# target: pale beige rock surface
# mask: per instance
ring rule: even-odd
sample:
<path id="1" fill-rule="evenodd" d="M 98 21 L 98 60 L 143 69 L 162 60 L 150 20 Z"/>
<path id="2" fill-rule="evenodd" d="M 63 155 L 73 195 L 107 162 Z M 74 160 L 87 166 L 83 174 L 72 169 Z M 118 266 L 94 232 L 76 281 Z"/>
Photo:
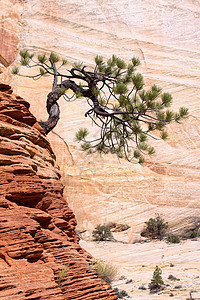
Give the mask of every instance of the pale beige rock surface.
<path id="1" fill-rule="evenodd" d="M 127 60 L 134 55 L 140 57 L 142 64 L 141 70 L 145 77 L 147 85 L 155 83 L 174 95 L 174 109 L 183 105 L 188 107 L 190 111 L 190 118 L 182 125 L 173 124 L 169 130 L 171 138 L 166 142 L 160 142 L 155 145 L 157 153 L 149 163 L 143 167 L 130 164 L 122 160 L 120 164 L 115 157 L 88 156 L 82 153 L 74 140 L 74 135 L 78 128 L 91 125 L 84 115 L 87 105 L 84 99 L 68 104 L 61 99 L 60 103 L 62 115 L 59 124 L 50 136 L 58 162 L 61 166 L 61 171 L 64 175 L 65 192 L 69 203 L 77 217 L 79 229 L 86 229 L 91 232 L 96 224 L 111 221 L 129 224 L 132 228 L 128 241 L 136 239 L 145 221 L 156 212 L 162 212 L 169 223 L 178 230 L 188 226 L 195 216 L 199 216 L 200 180 L 199 170 L 200 166 L 199 133 L 200 87 L 200 20 L 200 1 L 184 0 L 175 2 L 171 0 L 153 1 L 145 0 L 135 1 L 121 0 L 87 1 L 79 0 L 75 1 L 69 0 L 53 1 L 30 0 L 21 2 L 22 13 L 21 20 L 21 33 L 14 29 L 16 35 L 20 40 L 19 48 L 27 48 L 36 52 L 53 50 L 70 61 L 79 60 L 92 66 L 94 56 L 99 54 L 107 58 L 114 53 Z M 17 77 L 12 79 L 12 84 L 16 92 L 31 102 L 31 110 L 39 120 L 46 118 L 45 107 L 46 94 L 50 91 L 51 82 L 49 78 L 37 82 Z M 4 80 L 11 81 L 6 76 Z"/>
<path id="2" fill-rule="evenodd" d="M 0 64 L 7 66 L 12 63 L 15 59 L 17 54 L 17 49 L 20 39 L 21 26 L 22 26 L 21 16 L 23 9 L 23 5 L 21 1 L 15 0 L 1 0 L 0 3 L 0 40 L 1 38 L 0 47 Z"/>
<path id="3" fill-rule="evenodd" d="M 108 242 L 87 242 L 81 239 L 80 244 L 97 259 L 103 260 L 112 266 L 117 269 L 117 275 L 112 284 L 113 287 L 116 287 L 120 290 L 125 290 L 130 297 L 129 300 L 143 299 L 148 300 L 163 299 L 161 300 L 171 299 L 182 300 L 189 299 L 189 294 L 192 290 L 192 295 L 193 299 L 200 299 L 200 284 L 199 280 L 200 268 L 200 241 L 196 240 L 191 240 L 183 241 L 179 244 L 168 244 L 164 241 L 158 241 L 143 243 L 128 244 Z M 162 277 L 165 284 L 165 289 L 157 294 L 150 294 L 149 292 L 148 285 L 151 281 L 156 265 L 162 270 Z M 172 275 L 177 279 L 171 280 L 168 276 Z M 146 290 L 139 289 L 143 284 Z M 126 282 L 132 280 L 132 282 Z"/>

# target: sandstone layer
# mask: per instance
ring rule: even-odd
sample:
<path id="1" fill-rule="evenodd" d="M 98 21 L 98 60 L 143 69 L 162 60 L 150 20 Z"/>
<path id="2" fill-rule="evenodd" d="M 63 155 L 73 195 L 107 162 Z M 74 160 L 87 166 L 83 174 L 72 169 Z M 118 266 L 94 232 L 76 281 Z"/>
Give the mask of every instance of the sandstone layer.
<path id="1" fill-rule="evenodd" d="M 111 221 L 129 224 L 132 228 L 129 233 L 128 241 L 133 241 L 141 230 L 144 222 L 156 212 L 161 212 L 174 230 L 182 230 L 190 225 L 199 214 L 200 182 L 199 170 L 200 166 L 199 112 L 200 78 L 200 41 L 199 26 L 200 8 L 199 1 L 183 0 L 176 3 L 172 0 L 157 1 L 143 0 L 139 1 L 117 0 L 90 1 L 77 0 L 46 1 L 33 0 L 20 3 L 23 10 L 21 18 L 21 35 L 15 27 L 11 33 L 20 39 L 19 48 L 27 48 L 36 53 L 54 51 L 69 60 L 69 64 L 74 60 L 81 61 L 85 64 L 93 65 L 93 57 L 99 54 L 107 58 L 114 53 L 128 61 L 133 55 L 140 57 L 142 64 L 140 70 L 144 75 L 147 86 L 154 83 L 162 87 L 164 91 L 170 91 L 174 98 L 174 110 L 183 105 L 190 109 L 190 117 L 183 125 L 175 124 L 169 127 L 170 139 L 165 142 L 159 142 L 155 145 L 157 154 L 143 167 L 132 165 L 122 160 L 120 162 L 114 157 L 87 156 L 81 152 L 79 147 L 74 141 L 74 135 L 79 127 L 87 127 L 95 130 L 84 116 L 88 104 L 84 99 L 71 103 L 60 100 L 61 112 L 61 119 L 58 125 L 50 136 L 53 148 L 57 155 L 66 188 L 65 193 L 72 208 L 76 215 L 79 229 L 92 231 L 96 224 Z M 16 77 L 12 79 L 3 75 L 7 81 L 11 82 L 16 91 L 26 99 L 31 95 L 31 111 L 39 118 L 43 119 L 47 117 L 45 110 L 46 96 L 51 87 L 51 78 L 45 78 L 36 82 L 26 78 Z M 29 70 L 20 69 L 27 75 Z"/>
<path id="2" fill-rule="evenodd" d="M 29 103 L 14 94 L 9 86 L 1 84 L 0 91 L 0 211 L 0 299 L 8 300 L 37 299 L 94 299 L 118 299 L 108 284 L 98 277 L 97 273 L 93 270 L 89 264 L 91 256 L 80 247 L 78 238 L 75 231 L 76 222 L 74 214 L 63 196 L 63 186 L 60 180 L 60 173 L 55 161 L 55 156 L 50 145 L 36 119 L 29 111 Z"/>

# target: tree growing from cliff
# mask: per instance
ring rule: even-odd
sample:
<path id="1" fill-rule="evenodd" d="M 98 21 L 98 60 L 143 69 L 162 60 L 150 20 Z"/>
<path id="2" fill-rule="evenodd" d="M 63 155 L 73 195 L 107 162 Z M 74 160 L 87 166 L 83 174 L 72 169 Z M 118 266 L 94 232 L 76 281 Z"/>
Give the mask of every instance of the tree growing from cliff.
<path id="1" fill-rule="evenodd" d="M 25 49 L 20 52 L 22 66 L 38 69 L 35 75 L 25 75 L 19 74 L 19 68 L 14 67 L 12 73 L 28 77 L 36 80 L 44 76 L 50 75 L 54 78 L 51 90 L 47 96 L 47 103 L 46 105 L 49 116 L 48 120 L 44 122 L 39 122 L 41 126 L 47 134 L 55 127 L 59 119 L 60 115 L 58 100 L 62 97 L 69 102 L 81 97 L 85 98 L 88 104 L 89 108 L 85 113 L 85 117 L 89 117 L 97 127 L 99 131 L 98 136 L 94 139 L 90 139 L 88 130 L 82 127 L 76 134 L 76 140 L 82 143 L 82 149 L 92 152 L 97 151 L 105 153 L 109 152 L 125 158 L 129 161 L 138 161 L 143 164 L 145 155 L 150 155 L 154 153 L 154 148 L 147 143 L 148 138 L 159 139 L 167 139 L 166 125 L 174 121 L 179 122 L 188 115 L 188 110 L 182 106 L 177 113 L 169 109 L 172 103 L 172 96 L 168 93 L 162 93 L 161 88 L 155 85 L 148 89 L 144 89 L 144 80 L 142 75 L 136 72 L 136 68 L 140 65 L 140 59 L 133 57 L 129 65 L 123 60 L 114 55 L 106 61 L 100 56 L 96 56 L 94 68 L 89 68 L 84 65 L 77 63 L 68 69 L 64 69 L 67 62 L 65 59 L 60 59 L 57 54 L 51 53 L 48 57 L 44 54 L 40 55 L 36 58 Z"/>

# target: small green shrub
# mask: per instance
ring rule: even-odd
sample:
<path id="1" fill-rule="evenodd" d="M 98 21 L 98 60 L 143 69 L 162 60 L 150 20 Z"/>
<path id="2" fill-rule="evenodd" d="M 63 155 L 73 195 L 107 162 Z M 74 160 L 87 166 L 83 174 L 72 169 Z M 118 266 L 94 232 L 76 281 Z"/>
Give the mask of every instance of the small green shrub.
<path id="1" fill-rule="evenodd" d="M 195 217 L 193 221 L 193 226 L 192 230 L 189 231 L 184 234 L 183 237 L 184 238 L 188 239 L 189 238 L 195 238 L 199 236 L 200 236 L 200 230 L 199 232 L 200 226 L 200 219 L 199 217 Z"/>
<path id="2" fill-rule="evenodd" d="M 117 270 L 116 267 L 111 264 L 111 263 L 103 261 L 104 260 L 94 260 L 90 262 L 93 269 L 97 272 L 98 276 L 108 283 L 110 284 L 115 278 L 117 274 Z"/>
<path id="3" fill-rule="evenodd" d="M 189 231 L 183 235 L 183 238 L 186 239 L 192 239 L 198 237 L 200 234 L 199 235 L 198 231 L 194 230 L 190 230 L 192 231 Z"/>
<path id="4" fill-rule="evenodd" d="M 58 272 L 57 279 L 56 281 L 59 286 L 62 285 L 62 282 L 65 278 L 69 271 L 69 266 L 68 264 L 64 266 L 63 269 L 62 269 Z M 69 279 L 70 278 L 66 279 L 69 280 Z"/>
<path id="5" fill-rule="evenodd" d="M 167 238 L 167 241 L 171 243 L 180 243 L 180 238 L 178 236 L 171 234 L 173 235 L 169 235 Z"/>
<path id="6" fill-rule="evenodd" d="M 198 232 L 195 230 L 189 232 L 189 237 L 192 238 L 196 238 L 198 236 Z"/>
<path id="7" fill-rule="evenodd" d="M 149 284 L 149 288 L 151 292 L 156 292 L 162 289 L 164 284 L 161 274 L 162 274 L 162 270 L 156 265 L 156 267 L 154 271 L 153 276 L 151 280 L 151 283 Z"/>
<path id="8" fill-rule="evenodd" d="M 92 233 L 93 239 L 93 240 L 98 241 L 109 241 L 114 240 L 114 238 L 110 230 L 110 227 L 107 225 L 99 225 L 101 224 L 97 225 L 95 229 L 94 229 Z"/>
<path id="9" fill-rule="evenodd" d="M 169 280 L 175 281 L 179 281 L 181 280 L 177 278 L 173 275 L 171 273 L 168 277 Z"/>
<path id="10" fill-rule="evenodd" d="M 146 288 L 143 283 L 141 286 L 140 285 L 138 289 L 142 290 L 146 290 Z"/>
<path id="11" fill-rule="evenodd" d="M 166 230 L 168 227 L 168 222 L 165 222 L 161 215 L 157 214 L 155 218 L 150 218 L 146 223 L 145 221 L 146 226 L 145 230 L 141 233 L 141 235 L 150 237 L 153 239 L 158 239 L 163 240 L 161 239 L 165 236 Z"/>

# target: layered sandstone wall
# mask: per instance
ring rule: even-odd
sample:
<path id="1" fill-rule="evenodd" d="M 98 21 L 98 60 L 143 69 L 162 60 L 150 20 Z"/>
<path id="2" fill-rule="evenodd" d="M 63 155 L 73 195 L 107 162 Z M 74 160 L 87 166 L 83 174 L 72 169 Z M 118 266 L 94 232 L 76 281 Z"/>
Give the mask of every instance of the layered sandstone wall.
<path id="1" fill-rule="evenodd" d="M 121 0 L 87 1 L 80 0 L 44 1 L 35 0 L 20 2 L 23 10 L 21 20 L 21 31 L 19 48 L 27 48 L 37 53 L 44 51 L 54 51 L 68 59 L 69 63 L 75 60 L 82 61 L 86 64 L 92 65 L 94 56 L 99 54 L 107 58 L 114 53 L 128 61 L 133 55 L 138 56 L 142 63 L 140 71 L 145 75 L 146 86 L 155 83 L 173 94 L 174 100 L 174 110 L 183 105 L 190 109 L 190 117 L 183 125 L 175 124 L 169 127 L 170 139 L 165 142 L 159 142 L 155 145 L 157 154 L 143 167 L 132 165 L 122 160 L 120 162 L 114 157 L 87 156 L 81 152 L 79 147 L 74 141 L 74 135 L 79 127 L 88 127 L 95 130 L 84 116 L 87 106 L 84 99 L 71 103 L 60 100 L 61 112 L 61 119 L 54 131 L 49 137 L 58 159 L 66 186 L 65 193 L 71 206 L 77 217 L 79 229 L 91 231 L 97 223 L 113 221 L 123 223 L 127 223 L 133 227 L 133 231 L 140 231 L 144 222 L 156 212 L 161 212 L 174 229 L 179 230 L 188 226 L 199 213 L 200 183 L 199 173 L 200 165 L 199 113 L 200 109 L 200 70 L 200 42 L 199 27 L 200 5 L 199 1 L 183 0 L 175 4 L 173 0 L 155 1 L 146 0 L 136 1 Z M 51 86 L 51 80 L 47 78 L 37 82 L 15 76 L 12 80 L 12 85 L 18 93 L 28 99 L 31 92 L 31 111 L 40 119 L 46 119 L 45 106 L 46 96 Z M 19 38 L 19 34 L 16 30 L 12 32 Z M 131 232 L 129 241 L 134 240 Z M 4 79 L 11 82 L 10 76 Z"/>
<path id="2" fill-rule="evenodd" d="M 34 299 L 101 299 L 117 299 L 116 295 L 112 292 L 109 285 L 103 281 L 89 265 L 90 255 L 79 246 L 79 240 L 75 232 L 76 220 L 63 195 L 63 186 L 60 180 L 60 173 L 55 161 L 55 156 L 50 145 L 36 119 L 29 111 L 29 103 L 20 97 L 13 94 L 11 88 L 7 85 L 0 84 L 0 205 L 0 298 L 8 300 Z M 65 270 L 63 278 L 59 278 L 61 270 Z M 58 285 L 58 278 L 62 279 Z"/>

